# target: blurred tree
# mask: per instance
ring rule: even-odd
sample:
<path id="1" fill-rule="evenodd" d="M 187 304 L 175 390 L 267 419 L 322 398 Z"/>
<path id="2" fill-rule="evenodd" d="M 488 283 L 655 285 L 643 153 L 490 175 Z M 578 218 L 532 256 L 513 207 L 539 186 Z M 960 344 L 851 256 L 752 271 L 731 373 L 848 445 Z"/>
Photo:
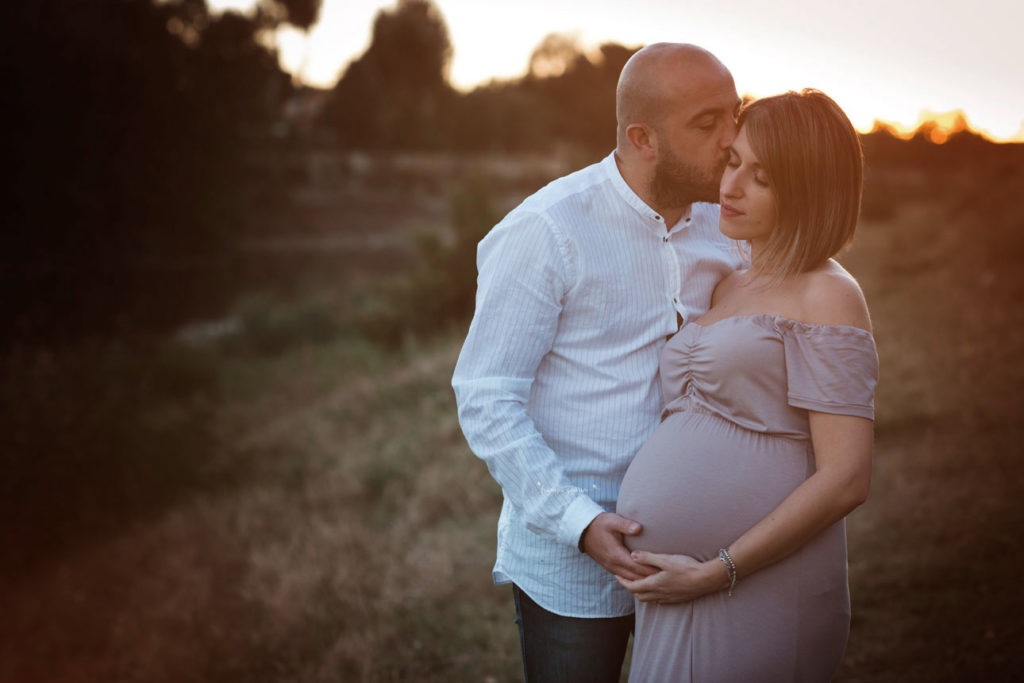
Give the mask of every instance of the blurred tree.
<path id="1" fill-rule="evenodd" d="M 335 89 L 326 113 L 327 120 L 338 130 L 340 143 L 346 147 L 373 148 L 439 147 L 447 142 L 448 119 L 443 115 L 448 112 L 455 94 L 448 82 L 448 71 L 452 50 L 445 22 L 434 4 L 428 0 L 400 0 L 395 8 L 378 12 L 373 27 L 371 44 L 367 51 L 349 67 Z"/>
<path id="2" fill-rule="evenodd" d="M 531 59 L 531 70 L 523 82 L 522 87 L 540 97 L 549 113 L 548 147 L 554 139 L 572 143 L 592 154 L 604 154 L 615 145 L 615 92 L 619 75 L 623 66 L 636 49 L 609 43 L 601 46 L 598 53 L 591 59 L 571 37 L 553 35 L 546 37 Z M 552 75 L 542 76 L 542 72 L 549 70 Z"/>
<path id="3" fill-rule="evenodd" d="M 455 92 L 446 79 L 452 51 L 443 17 L 430 0 L 400 0 L 393 9 L 379 11 L 374 24 L 372 43 L 365 53 L 348 68 L 337 85 L 325 113 L 326 122 L 337 130 L 340 145 L 360 149 L 443 148 L 498 151 L 547 150 L 562 142 L 584 149 L 587 156 L 605 152 L 615 144 L 614 96 L 619 73 L 635 49 L 615 44 L 604 44 L 592 58 L 583 52 L 574 36 L 550 34 L 533 50 L 525 77 L 517 80 L 487 83 L 466 94 Z"/>
<path id="4" fill-rule="evenodd" d="M 531 54 L 529 62 L 528 76 L 536 79 L 558 76 L 566 72 L 581 53 L 576 37 L 564 34 L 553 33 L 546 36 Z"/>
<path id="5" fill-rule="evenodd" d="M 399 346 L 406 338 L 416 336 L 423 338 L 466 322 L 472 315 L 475 301 L 477 244 L 501 217 L 494 207 L 492 193 L 486 174 L 478 170 L 470 173 L 467 179 L 452 186 L 449 201 L 453 239 L 445 241 L 435 230 L 416 234 L 418 262 L 405 279 L 381 284 L 364 302 L 357 316 L 356 323 L 362 334 L 373 342 L 392 348 Z"/>
<path id="6" fill-rule="evenodd" d="M 1 318 L 9 326 L 24 318 L 43 317 L 52 324 L 74 314 L 84 326 L 122 313 L 128 299 L 141 297 L 146 289 L 146 269 L 158 264 L 216 255 L 228 235 L 244 224 L 258 169 L 251 161 L 269 136 L 280 104 L 290 86 L 274 55 L 258 39 L 261 32 L 287 19 L 262 10 L 251 18 L 234 13 L 213 16 L 203 0 L 38 0 L 2 3 L 0 21 L 8 36 L 0 60 L 8 79 L 5 90 L 7 160 L 16 177 L 3 201 L 4 231 L 0 239 L 0 273 L 12 294 L 4 298 Z M 319 1 L 278 0 L 296 23 L 312 21 Z M 138 308 L 152 315 L 168 303 L 143 302 Z"/>
<path id="7" fill-rule="evenodd" d="M 544 142 L 550 143 L 549 133 L 552 123 L 552 113 L 536 93 L 523 87 L 520 81 L 510 82 L 493 82 L 479 87 L 468 93 L 460 95 L 452 110 L 451 144 L 454 149 L 461 151 L 482 151 L 511 152 L 544 148 Z"/>
<path id="8" fill-rule="evenodd" d="M 300 30 L 307 31 L 317 22 L 321 6 L 322 0 L 268 0 L 281 7 L 285 10 L 286 21 Z"/>

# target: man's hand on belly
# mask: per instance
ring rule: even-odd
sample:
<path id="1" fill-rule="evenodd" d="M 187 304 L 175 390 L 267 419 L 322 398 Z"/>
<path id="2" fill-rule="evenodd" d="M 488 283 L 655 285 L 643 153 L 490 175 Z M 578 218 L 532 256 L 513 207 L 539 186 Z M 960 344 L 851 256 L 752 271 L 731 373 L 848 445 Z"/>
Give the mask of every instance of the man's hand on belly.
<path id="1" fill-rule="evenodd" d="M 630 551 L 623 543 L 624 536 L 628 535 L 632 536 L 641 533 L 642 527 L 639 523 L 614 513 L 605 512 L 598 515 L 583 532 L 580 545 L 582 550 L 610 573 L 632 580 L 637 580 L 658 572 L 657 568 L 638 563 L 631 558 Z"/>

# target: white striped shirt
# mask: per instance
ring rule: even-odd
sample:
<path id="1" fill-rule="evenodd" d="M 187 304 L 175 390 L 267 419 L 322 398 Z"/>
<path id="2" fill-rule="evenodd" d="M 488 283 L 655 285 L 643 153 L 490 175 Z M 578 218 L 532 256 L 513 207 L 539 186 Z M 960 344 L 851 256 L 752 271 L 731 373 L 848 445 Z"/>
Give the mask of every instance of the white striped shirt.
<path id="1" fill-rule="evenodd" d="M 582 531 L 601 511 L 613 511 L 624 472 L 635 453 L 656 428 L 664 404 L 657 375 L 660 349 L 678 327 L 677 312 L 685 322 L 707 311 L 715 284 L 740 264 L 737 246 L 718 231 L 718 204 L 696 203 L 672 228 L 628 187 L 612 154 L 600 162 L 550 183 L 508 214 L 479 244 L 476 310 L 453 377 L 461 427 L 473 452 L 484 461 L 503 491 L 494 579 L 499 584 L 513 581 L 544 609 L 570 617 L 611 617 L 633 612 L 633 597 L 606 571 L 576 547 Z"/>

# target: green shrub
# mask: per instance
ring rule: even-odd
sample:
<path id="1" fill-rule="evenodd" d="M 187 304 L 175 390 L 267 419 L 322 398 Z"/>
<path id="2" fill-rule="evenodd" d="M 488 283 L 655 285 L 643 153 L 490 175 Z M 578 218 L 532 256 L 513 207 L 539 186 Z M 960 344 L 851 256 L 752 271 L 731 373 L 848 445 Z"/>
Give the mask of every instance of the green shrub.
<path id="1" fill-rule="evenodd" d="M 407 337 L 429 337 L 467 320 L 473 314 L 476 280 L 476 244 L 499 219 L 483 177 L 476 174 L 472 180 L 455 185 L 450 193 L 449 206 L 452 238 L 446 242 L 439 232 L 424 232 L 416 235 L 417 264 L 407 278 L 380 285 L 366 294 L 357 307 L 355 318 L 356 327 L 368 340 L 396 349 Z"/>

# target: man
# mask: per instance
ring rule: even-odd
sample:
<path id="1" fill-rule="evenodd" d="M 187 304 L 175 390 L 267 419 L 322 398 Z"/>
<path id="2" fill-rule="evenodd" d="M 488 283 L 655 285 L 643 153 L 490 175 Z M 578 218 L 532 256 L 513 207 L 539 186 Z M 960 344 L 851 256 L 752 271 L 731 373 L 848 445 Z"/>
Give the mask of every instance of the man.
<path id="1" fill-rule="evenodd" d="M 621 478 L 633 456 L 657 425 L 663 405 L 657 376 L 659 351 L 680 324 L 706 312 L 715 284 L 738 265 L 738 251 L 717 229 L 717 191 L 735 133 L 735 116 L 740 102 L 730 73 L 711 53 L 692 45 L 655 44 L 638 51 L 623 68 L 616 92 L 617 140 L 615 151 L 600 162 L 555 181 L 528 198 L 489 232 L 479 245 L 476 311 L 453 377 L 461 426 L 471 447 L 503 489 L 504 502 L 499 520 L 495 583 L 512 582 L 526 681 L 617 681 L 632 624 L 633 597 L 616 583 L 614 573 L 634 580 L 655 571 L 632 561 L 622 536 L 640 533 L 640 525 L 613 513 Z"/>

